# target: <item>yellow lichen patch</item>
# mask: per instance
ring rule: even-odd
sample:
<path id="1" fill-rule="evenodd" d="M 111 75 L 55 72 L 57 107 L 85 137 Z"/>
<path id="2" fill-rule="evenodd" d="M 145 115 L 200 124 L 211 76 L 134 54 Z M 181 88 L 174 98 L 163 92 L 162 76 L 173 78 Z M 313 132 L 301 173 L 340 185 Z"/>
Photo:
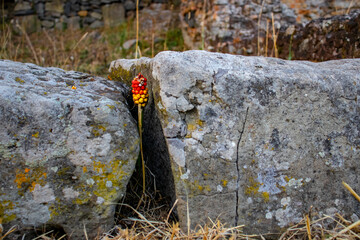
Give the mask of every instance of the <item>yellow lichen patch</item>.
<path id="1" fill-rule="evenodd" d="M 59 213 L 55 204 L 53 204 L 49 206 L 50 216 L 51 218 L 55 218 L 54 217 L 59 215 Z"/>
<path id="2" fill-rule="evenodd" d="M 258 193 L 260 185 L 262 184 L 258 182 L 252 177 L 250 177 L 249 180 L 249 186 L 246 188 L 245 193 L 248 195 L 256 195 Z"/>
<path id="3" fill-rule="evenodd" d="M 190 124 L 190 122 L 187 126 L 188 131 L 195 131 L 196 130 L 196 126 L 194 124 Z"/>
<path id="4" fill-rule="evenodd" d="M 202 127 L 204 124 L 204 122 L 199 119 L 197 119 L 196 122 L 198 125 Z"/>
<path id="5" fill-rule="evenodd" d="M 50 204 L 49 203 L 50 218 L 53 219 L 64 214 L 64 213 L 68 213 L 70 210 L 70 206 L 72 206 L 67 203 L 69 202 L 64 201 L 58 197 L 56 197 L 55 202 Z"/>
<path id="6" fill-rule="evenodd" d="M 94 136 L 97 137 L 101 136 L 102 135 L 106 132 L 106 127 L 101 125 L 91 125 L 92 129 L 91 131 Z"/>
<path id="7" fill-rule="evenodd" d="M 0 219 L 2 219 L 2 223 L 7 223 L 13 221 L 16 217 L 16 215 L 14 214 L 8 214 L 7 215 L 6 210 L 10 210 L 14 209 L 14 204 L 9 200 L 2 200 L 4 201 L 0 201 Z"/>
<path id="8" fill-rule="evenodd" d="M 18 77 L 17 78 L 16 76 L 15 81 L 20 83 L 23 84 L 25 83 L 25 81 Z"/>
<path id="9" fill-rule="evenodd" d="M 83 173 L 86 173 L 87 171 L 87 167 L 85 166 L 83 166 Z"/>
<path id="10" fill-rule="evenodd" d="M 114 107 L 116 106 L 107 104 L 106 106 L 110 108 L 112 110 L 116 108 Z"/>
<path id="11" fill-rule="evenodd" d="M 262 195 L 264 199 L 265 202 L 268 202 L 269 200 L 269 193 L 267 192 L 263 192 Z"/>
<path id="12" fill-rule="evenodd" d="M 39 132 L 37 132 L 33 134 L 32 133 L 32 137 L 39 138 Z"/>
<path id="13" fill-rule="evenodd" d="M 126 174 L 122 169 L 123 162 L 118 159 L 113 159 L 110 165 L 102 162 L 94 162 L 93 169 L 100 175 L 92 177 L 95 182 L 95 188 L 93 192 L 96 196 L 102 197 L 105 201 L 109 202 L 114 200 L 118 194 L 117 188 L 122 187 L 122 179 Z"/>
<path id="14" fill-rule="evenodd" d="M 210 192 L 211 190 L 210 186 L 208 185 L 204 186 L 200 184 L 198 180 L 190 181 L 184 180 L 186 181 L 182 180 L 180 181 L 184 181 L 186 184 L 188 189 L 191 196 L 199 194 L 203 194 L 205 190 L 206 191 Z"/>
<path id="15" fill-rule="evenodd" d="M 90 200 L 90 198 L 86 196 L 81 197 L 77 198 L 72 202 L 78 205 L 80 205 L 87 204 Z"/>
<path id="16" fill-rule="evenodd" d="M 223 187 L 226 187 L 228 183 L 228 181 L 223 179 L 222 181 L 221 179 Z"/>

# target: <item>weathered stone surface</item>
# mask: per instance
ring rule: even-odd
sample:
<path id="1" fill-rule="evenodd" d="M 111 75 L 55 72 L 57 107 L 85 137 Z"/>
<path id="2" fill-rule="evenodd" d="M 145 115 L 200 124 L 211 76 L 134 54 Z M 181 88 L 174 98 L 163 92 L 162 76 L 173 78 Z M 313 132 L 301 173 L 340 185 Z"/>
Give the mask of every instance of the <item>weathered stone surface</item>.
<path id="1" fill-rule="evenodd" d="M 119 25 L 125 21 L 125 9 L 122 3 L 113 3 L 111 4 L 103 5 L 101 9 L 102 9 L 102 12 L 104 24 L 105 27 L 111 27 Z"/>
<path id="2" fill-rule="evenodd" d="M 127 183 L 132 174 L 139 151 L 139 142 L 136 124 L 131 116 L 123 96 L 124 88 L 118 83 L 108 81 L 104 79 L 73 71 L 67 72 L 57 68 L 44 68 L 31 64 L 26 64 L 1 60 L 0 65 L 0 120 L 2 124 L 0 131 L 0 218 L 6 230 L 17 224 L 21 229 L 46 226 L 50 227 L 63 228 L 72 239 L 85 239 L 83 230 L 85 225 L 89 239 L 93 239 L 99 233 L 103 233 L 113 226 L 115 205 L 125 192 Z M 71 89 L 75 85 L 77 89 Z"/>
<path id="3" fill-rule="evenodd" d="M 167 191 L 174 192 L 179 200 L 177 210 L 182 226 L 187 227 L 187 202 L 192 226 L 216 218 L 231 225 L 245 224 L 248 233 L 273 233 L 299 221 L 312 205 L 320 214 L 333 214 L 338 212 L 347 217 L 360 215 L 360 205 L 341 185 L 342 180 L 356 188 L 359 182 L 360 170 L 358 162 L 360 155 L 360 101 L 360 59 L 342 60 L 319 63 L 292 61 L 271 58 L 238 56 L 200 51 L 189 51 L 184 53 L 162 52 L 153 59 L 119 60 L 112 63 L 111 68 L 118 73 L 129 74 L 141 71 L 148 78 L 152 96 L 145 110 L 145 133 L 152 141 L 145 141 L 145 150 L 161 146 L 167 149 L 155 149 L 164 155 L 169 154 L 170 160 L 149 157 L 148 167 L 156 163 L 159 168 L 152 171 L 161 179 L 168 178 Z M 170 168 L 173 176 L 162 176 Z M 164 169 L 165 164 L 172 166 Z M 155 151 L 147 150 L 151 154 Z"/>

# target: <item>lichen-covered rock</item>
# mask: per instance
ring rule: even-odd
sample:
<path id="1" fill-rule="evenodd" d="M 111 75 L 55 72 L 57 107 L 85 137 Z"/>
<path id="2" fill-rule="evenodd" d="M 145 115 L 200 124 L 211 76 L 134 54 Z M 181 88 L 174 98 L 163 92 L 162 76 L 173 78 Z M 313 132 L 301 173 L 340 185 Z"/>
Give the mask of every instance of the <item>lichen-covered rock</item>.
<path id="1" fill-rule="evenodd" d="M 89 237 L 93 237 L 108 230 L 113 225 L 116 203 L 122 197 L 134 169 L 139 149 L 139 140 L 135 121 L 131 116 L 123 96 L 123 88 L 120 84 L 77 72 L 67 72 L 57 68 L 43 68 L 35 65 L 0 60 L 0 119 L 2 126 L 0 134 L 0 219 L 6 229 L 17 224 L 22 228 L 47 226 L 61 228 L 74 239 L 84 239 L 84 225 Z"/>
<path id="2" fill-rule="evenodd" d="M 219 219 L 231 225 L 245 224 L 249 233 L 260 233 L 277 232 L 293 223 L 298 222 L 311 207 L 324 214 L 341 213 L 349 217 L 355 215 L 360 216 L 360 205 L 342 186 L 341 182 L 345 181 L 357 190 L 360 173 L 359 161 L 360 155 L 360 104 L 359 100 L 360 88 L 360 59 L 342 60 L 319 63 L 292 61 L 271 58 L 238 56 L 200 51 L 181 52 L 162 52 L 151 60 L 124 60 L 113 62 L 112 66 L 125 70 L 142 68 L 147 71 L 153 98 L 147 108 L 153 108 L 161 124 L 166 143 L 166 149 L 157 150 L 169 155 L 175 194 L 179 201 L 177 207 L 178 214 L 183 227 L 187 226 L 187 205 L 192 227 L 205 221 Z M 156 137 L 155 140 L 144 145 L 157 146 Z M 156 158 L 148 161 L 157 162 Z M 160 178 L 163 171 L 158 171 Z"/>

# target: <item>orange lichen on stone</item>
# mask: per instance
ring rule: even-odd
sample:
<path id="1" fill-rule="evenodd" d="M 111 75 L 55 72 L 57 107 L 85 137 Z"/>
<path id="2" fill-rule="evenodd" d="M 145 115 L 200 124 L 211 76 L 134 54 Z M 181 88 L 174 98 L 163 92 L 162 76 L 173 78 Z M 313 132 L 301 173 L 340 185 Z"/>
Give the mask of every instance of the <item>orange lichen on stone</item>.
<path id="1" fill-rule="evenodd" d="M 32 137 L 38 138 L 39 136 L 39 132 L 37 132 L 33 134 L 32 133 Z"/>
<path id="2" fill-rule="evenodd" d="M 23 188 L 27 186 L 31 192 L 35 189 L 36 184 L 40 184 L 41 186 L 45 184 L 45 180 L 47 177 L 47 173 L 42 171 L 38 169 L 33 169 L 32 171 L 28 168 L 26 168 L 22 171 L 17 170 L 17 173 L 16 173 L 14 182 L 17 184 L 17 188 L 19 189 Z"/>
<path id="3" fill-rule="evenodd" d="M 23 183 L 29 182 L 29 180 L 27 176 L 23 173 L 18 173 L 16 174 L 15 183 L 16 183 L 18 188 L 21 188 Z"/>

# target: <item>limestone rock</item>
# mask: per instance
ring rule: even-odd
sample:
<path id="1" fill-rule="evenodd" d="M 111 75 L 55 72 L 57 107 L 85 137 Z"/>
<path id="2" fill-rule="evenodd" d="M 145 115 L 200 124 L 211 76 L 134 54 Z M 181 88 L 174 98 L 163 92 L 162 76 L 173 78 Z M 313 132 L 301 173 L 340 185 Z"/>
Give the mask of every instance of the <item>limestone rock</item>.
<path id="1" fill-rule="evenodd" d="M 192 227 L 205 221 L 218 219 L 230 225 L 245 224 L 247 232 L 264 234 L 277 232 L 293 223 L 299 222 L 312 206 L 320 213 L 340 213 L 349 218 L 354 214 L 360 217 L 359 204 L 342 186 L 342 180 L 357 188 L 360 171 L 358 160 L 360 156 L 359 146 L 360 142 L 360 104 L 359 100 L 360 86 L 360 59 L 342 60 L 319 63 L 292 61 L 260 57 L 247 57 L 201 51 L 161 52 L 152 60 L 121 60 L 113 62 L 111 66 L 118 71 L 140 71 L 148 78 L 152 96 L 145 110 L 144 137 L 153 140 L 144 142 L 149 158 L 148 165 L 156 175 L 157 179 L 167 179 L 164 188 L 178 200 L 177 211 L 182 227 L 187 228 L 187 202 Z M 163 159 L 155 158 L 154 148 L 162 153 Z"/>
<path id="2" fill-rule="evenodd" d="M 44 226 L 62 228 L 72 239 L 84 239 L 84 224 L 90 240 L 109 229 L 113 226 L 116 203 L 125 194 L 126 186 L 134 169 L 139 149 L 139 140 L 136 124 L 131 116 L 123 96 L 124 88 L 120 84 L 86 74 L 72 71 L 67 72 L 57 68 L 45 68 L 29 64 L 0 60 L 0 120 L 2 124 L 0 131 L 0 218 L 6 231 L 16 224 L 22 229 Z"/>

